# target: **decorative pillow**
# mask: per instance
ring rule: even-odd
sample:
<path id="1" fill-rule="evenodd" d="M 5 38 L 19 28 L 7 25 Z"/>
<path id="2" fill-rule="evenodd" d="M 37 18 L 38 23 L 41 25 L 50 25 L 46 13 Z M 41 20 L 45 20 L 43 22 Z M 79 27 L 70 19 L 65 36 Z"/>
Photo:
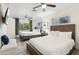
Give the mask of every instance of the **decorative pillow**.
<path id="1" fill-rule="evenodd" d="M 54 36 L 60 37 L 59 36 L 59 31 L 51 31 L 51 35 Z"/>
<path id="2" fill-rule="evenodd" d="M 9 39 L 6 35 L 2 35 L 4 36 L 1 36 L 1 40 L 3 43 L 3 44 L 7 45 L 9 43 Z"/>
<path id="3" fill-rule="evenodd" d="M 59 37 L 64 38 L 71 39 L 72 36 L 72 32 L 59 32 Z"/>

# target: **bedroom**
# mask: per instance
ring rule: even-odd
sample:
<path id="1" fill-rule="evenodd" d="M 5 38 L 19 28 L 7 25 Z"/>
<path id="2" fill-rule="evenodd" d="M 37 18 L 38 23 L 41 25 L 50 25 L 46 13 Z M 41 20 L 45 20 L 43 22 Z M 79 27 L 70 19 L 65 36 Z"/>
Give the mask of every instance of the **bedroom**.
<path id="1" fill-rule="evenodd" d="M 44 55 L 49 54 L 47 55 L 54 54 L 49 52 L 51 51 L 48 51 L 48 50 L 52 50 L 51 48 L 55 47 L 56 48 L 57 48 L 60 46 L 56 47 L 53 45 L 53 47 L 49 46 L 51 47 L 48 47 L 47 46 L 48 46 L 53 42 L 48 42 L 53 40 L 49 39 L 52 38 L 53 39 L 51 35 L 50 34 L 50 28 L 53 28 L 55 25 L 55 27 L 56 28 L 52 29 L 51 30 L 62 31 L 67 32 L 68 30 L 69 34 L 72 32 L 73 38 L 74 40 L 75 38 L 75 42 L 73 44 L 72 42 L 71 49 L 70 47 L 68 51 L 66 48 L 66 51 L 68 52 L 63 51 L 64 49 L 62 51 L 64 52 L 59 53 L 61 52 L 55 52 L 53 53 L 55 54 L 60 54 L 60 55 L 64 54 L 68 54 L 74 45 L 76 46 L 74 47 L 78 50 L 73 50 L 76 51 L 72 53 L 75 54 L 79 54 L 79 30 L 78 32 L 79 26 L 78 27 L 79 23 L 77 20 L 79 19 L 78 14 L 79 16 L 79 4 L 75 4 L 71 3 L 73 4 L 61 3 L 52 3 L 52 5 L 56 5 L 56 7 L 53 7 L 53 8 L 49 6 L 43 7 L 41 9 L 41 6 L 37 8 L 35 9 L 37 10 L 33 10 L 33 7 L 40 5 L 46 5 L 48 4 L 32 3 L 9 3 L 11 4 L 7 3 L 1 3 L 1 8 L 3 17 L 5 17 L 5 13 L 8 7 L 7 17 L 5 22 L 3 22 L 7 24 L 7 31 L 6 30 L 3 30 L 4 34 L 7 32 L 8 34 L 5 34 L 9 36 L 9 40 L 12 39 L 10 43 L 8 45 L 1 47 L 4 48 L 0 51 L 2 55 L 3 54 L 7 54 L 4 51 L 4 50 L 8 50 L 6 51 L 10 56 L 13 52 L 13 56 L 15 53 L 16 55 L 21 54 L 21 55 L 23 54 L 28 55 L 29 52 L 32 52 L 34 53 L 35 52 L 35 53 L 38 52 L 37 54 L 39 54 L 39 49 L 40 50 L 43 52 L 40 52 L 46 54 Z M 36 46 L 31 47 L 33 45 L 29 46 L 31 45 L 27 43 L 29 42 L 32 41 L 32 43 L 37 45 L 36 47 L 38 48 L 34 48 L 35 51 L 34 52 L 33 51 L 33 47 L 34 47 Z M 44 47 L 44 48 L 42 51 L 42 48 L 40 47 L 40 43 L 42 44 L 44 42 L 46 41 L 48 41 L 41 46 Z M 2 29 L 5 29 L 6 25 L 1 26 L 4 28 Z M 62 33 L 60 32 L 51 32 L 55 34 L 56 33 Z M 48 52 L 44 52 L 43 50 L 45 50 L 46 47 L 47 47 L 47 49 L 46 51 Z M 31 40 L 36 40 L 34 41 L 38 43 L 35 43 Z M 62 42 L 64 40 L 61 40 L 57 42 Z M 54 38 L 54 39 L 58 39 L 59 38 Z M 20 38 L 17 37 L 21 36 L 20 37 Z M 39 40 L 41 42 L 38 42 Z M 60 45 L 58 43 L 56 44 Z M 60 44 L 63 45 L 63 44 L 64 43 Z M 61 49 L 61 48 L 59 49 L 60 51 Z M 62 20 L 65 19 L 64 21 Z M 48 43 L 47 45 L 45 44 Z M 38 49 L 39 46 L 40 48 Z M 65 48 L 67 47 L 62 47 Z M 16 51 L 17 53 L 14 52 Z M 18 28 L 19 26 L 19 30 Z M 47 37 L 48 39 L 46 39 Z M 58 51 L 58 49 L 56 50 Z M 46 9 L 43 9 L 44 8 Z M 26 27 L 23 27 L 24 26 Z M 42 39 L 44 40 L 41 40 Z M 29 50 L 30 48 L 30 51 Z"/>

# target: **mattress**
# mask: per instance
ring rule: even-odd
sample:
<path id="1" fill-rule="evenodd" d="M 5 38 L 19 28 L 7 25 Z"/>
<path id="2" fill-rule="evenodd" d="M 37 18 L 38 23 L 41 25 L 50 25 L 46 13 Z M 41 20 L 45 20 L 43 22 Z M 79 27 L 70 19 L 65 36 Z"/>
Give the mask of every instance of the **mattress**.
<path id="1" fill-rule="evenodd" d="M 72 48 L 75 44 L 73 39 L 66 39 L 60 38 L 53 36 L 43 36 L 45 37 L 34 38 L 28 41 L 30 42 L 27 43 L 31 43 L 37 50 L 40 50 L 38 51 L 45 55 L 65 55 L 69 53 Z"/>
<path id="2" fill-rule="evenodd" d="M 33 32 L 25 31 L 19 31 L 19 35 L 24 36 L 36 35 L 42 34 L 39 32 L 35 32 L 31 31 Z"/>

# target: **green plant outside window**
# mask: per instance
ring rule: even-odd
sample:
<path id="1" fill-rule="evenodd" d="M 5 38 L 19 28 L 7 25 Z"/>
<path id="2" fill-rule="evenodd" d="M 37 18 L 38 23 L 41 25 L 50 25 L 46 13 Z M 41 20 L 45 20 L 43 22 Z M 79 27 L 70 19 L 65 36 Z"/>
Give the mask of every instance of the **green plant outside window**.
<path id="1" fill-rule="evenodd" d="M 19 30 L 29 30 L 30 28 L 30 24 L 28 23 L 19 23 Z"/>

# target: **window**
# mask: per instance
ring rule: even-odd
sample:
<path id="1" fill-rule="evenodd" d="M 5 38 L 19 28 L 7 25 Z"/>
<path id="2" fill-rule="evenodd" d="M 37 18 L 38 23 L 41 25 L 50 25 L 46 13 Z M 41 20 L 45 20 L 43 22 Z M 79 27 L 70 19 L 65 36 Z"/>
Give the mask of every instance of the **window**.
<path id="1" fill-rule="evenodd" d="M 29 31 L 30 29 L 30 21 L 26 19 L 27 20 L 19 20 L 19 30 L 24 30 Z"/>

